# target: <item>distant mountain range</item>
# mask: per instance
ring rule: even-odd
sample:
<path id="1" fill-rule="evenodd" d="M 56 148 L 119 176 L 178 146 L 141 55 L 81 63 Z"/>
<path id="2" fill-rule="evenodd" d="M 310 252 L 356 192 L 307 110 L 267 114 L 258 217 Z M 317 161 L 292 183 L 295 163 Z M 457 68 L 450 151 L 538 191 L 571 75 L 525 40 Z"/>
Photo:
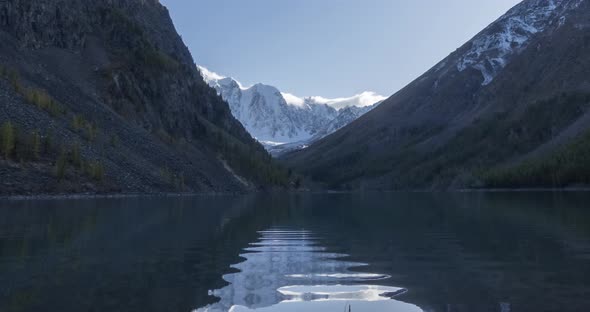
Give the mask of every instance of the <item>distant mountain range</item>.
<path id="1" fill-rule="evenodd" d="M 562 187 L 590 184 L 590 0 L 524 0 L 438 64 L 370 112 L 335 133 L 304 150 L 286 155 L 283 159 L 287 164 L 331 188 L 358 189 L 382 189 L 479 188 Z"/>
<path id="2" fill-rule="evenodd" d="M 372 92 L 367 92 L 348 98 L 327 99 L 319 96 L 300 98 L 291 94 L 281 92 L 276 87 L 263 84 L 256 84 L 250 87 L 245 87 L 235 79 L 222 76 L 209 70 L 205 67 L 199 66 L 198 68 L 205 81 L 219 93 L 229 104 L 232 113 L 242 124 L 251 135 L 264 145 L 271 154 L 277 156 L 289 151 L 303 148 L 345 126 L 374 108 L 385 98 Z"/>

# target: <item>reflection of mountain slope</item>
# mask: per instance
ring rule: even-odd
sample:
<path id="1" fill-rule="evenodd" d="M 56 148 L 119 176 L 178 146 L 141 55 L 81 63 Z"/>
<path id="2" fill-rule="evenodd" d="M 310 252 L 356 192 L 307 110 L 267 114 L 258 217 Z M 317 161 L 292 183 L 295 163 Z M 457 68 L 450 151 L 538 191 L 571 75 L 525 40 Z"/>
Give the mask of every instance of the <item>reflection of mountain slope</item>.
<path id="1" fill-rule="evenodd" d="M 264 311 L 328 311 L 342 309 L 347 303 L 355 305 L 355 311 L 389 311 L 394 308 L 398 311 L 421 311 L 418 307 L 390 299 L 386 297 L 403 292 L 403 288 L 354 284 L 358 282 L 390 278 L 386 275 L 369 273 L 355 273 L 349 269 L 367 265 L 362 263 L 346 261 L 339 259 L 348 255 L 329 252 L 318 244 L 318 238 L 311 232 L 304 230 L 282 229 L 277 228 L 261 232 L 259 241 L 251 244 L 241 256 L 245 261 L 231 267 L 240 272 L 228 274 L 223 277 L 230 285 L 210 292 L 221 299 L 218 303 L 196 310 L 197 312 L 214 311 L 250 311 L 254 309 Z"/>

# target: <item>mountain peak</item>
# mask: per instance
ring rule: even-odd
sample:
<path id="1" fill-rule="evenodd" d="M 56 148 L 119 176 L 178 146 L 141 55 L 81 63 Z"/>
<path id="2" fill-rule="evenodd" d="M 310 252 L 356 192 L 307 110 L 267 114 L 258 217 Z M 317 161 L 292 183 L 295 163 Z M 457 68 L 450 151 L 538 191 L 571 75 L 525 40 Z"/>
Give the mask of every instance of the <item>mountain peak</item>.
<path id="1" fill-rule="evenodd" d="M 197 65 L 197 67 L 203 78 L 208 84 L 214 81 L 218 81 L 227 78 L 209 70 L 205 67 L 203 66 Z"/>
<path id="2" fill-rule="evenodd" d="M 589 24 L 590 18 L 590 2 L 586 0 L 525 0 L 483 30 L 459 49 L 360 119 L 300 152 L 287 155 L 283 160 L 295 170 L 313 177 L 319 182 L 334 188 L 372 190 L 411 189 L 455 189 L 477 187 L 540 187 L 575 186 L 587 183 L 584 176 L 574 173 L 583 171 L 589 162 L 582 149 L 587 149 L 589 140 L 590 66 Z"/>
<path id="3" fill-rule="evenodd" d="M 335 131 L 353 121 L 374 107 L 376 103 L 386 98 L 373 92 L 364 92 L 351 97 L 330 99 L 318 96 L 302 98 L 292 94 L 279 91 L 276 87 L 259 83 L 249 87 L 244 87 L 236 80 L 215 73 L 201 66 L 197 66 L 206 82 L 218 92 L 229 104 L 234 117 L 240 121 L 250 134 L 262 143 L 275 155 L 284 152 L 284 150 L 302 147 Z"/>
<path id="4" fill-rule="evenodd" d="M 370 106 L 387 98 L 372 91 L 365 91 L 349 97 L 333 98 L 328 98 L 321 96 L 314 96 L 300 97 L 290 93 L 284 92 L 280 92 L 287 104 L 297 107 L 304 107 L 307 105 L 327 105 L 337 110 L 350 106 L 363 107 Z M 247 88 L 236 79 L 224 76 L 212 71 L 201 65 L 197 65 L 197 67 L 206 82 L 213 87 L 219 84 L 227 84 L 230 80 L 238 84 L 243 91 L 252 88 L 260 90 L 265 90 L 272 93 L 279 91 L 276 87 L 261 83 L 257 83 Z"/>
<path id="5" fill-rule="evenodd" d="M 532 37 L 552 26 L 557 26 L 564 22 L 564 15 L 570 10 L 578 7 L 583 0 L 528 0 L 522 2 L 514 7 L 470 41 L 471 46 L 459 59 L 456 65 L 457 69 L 461 72 L 469 68 L 475 69 L 481 72 L 483 77 L 482 85 L 486 85 L 492 82 L 500 70 L 504 68 L 510 60 L 511 56 L 518 53 L 527 47 Z"/>
<path id="6" fill-rule="evenodd" d="M 240 82 L 235 79 L 231 77 L 224 76 L 212 71 L 205 67 L 200 65 L 196 65 L 199 72 L 206 83 L 212 87 L 221 86 L 236 86 L 242 89 L 246 89 Z"/>
<path id="7" fill-rule="evenodd" d="M 350 97 L 341 98 L 337 98 L 331 99 L 318 96 L 309 97 L 309 100 L 316 103 L 325 104 L 339 110 L 343 108 L 350 107 L 365 107 L 373 105 L 386 99 L 386 97 L 380 95 L 374 92 L 370 91 L 366 91 L 359 94 L 354 95 Z"/>

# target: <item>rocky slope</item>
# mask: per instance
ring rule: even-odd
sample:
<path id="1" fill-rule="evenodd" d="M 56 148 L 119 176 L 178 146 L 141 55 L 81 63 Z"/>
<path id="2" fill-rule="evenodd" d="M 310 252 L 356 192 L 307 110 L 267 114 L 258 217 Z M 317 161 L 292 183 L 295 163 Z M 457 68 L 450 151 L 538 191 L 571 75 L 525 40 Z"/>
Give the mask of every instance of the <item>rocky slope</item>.
<path id="1" fill-rule="evenodd" d="M 204 67 L 199 66 L 200 73 L 210 86 L 216 89 L 219 95 L 229 103 L 232 114 L 238 119 L 250 134 L 259 141 L 276 157 L 286 152 L 303 148 L 350 123 L 378 105 L 384 98 L 372 92 L 367 92 L 348 98 L 328 99 L 320 97 L 314 97 L 300 98 L 291 94 L 280 92 L 276 87 L 260 84 L 249 87 L 242 86 L 237 80 L 217 74 Z"/>
<path id="2" fill-rule="evenodd" d="M 286 183 L 285 173 L 270 163 L 270 157 L 231 114 L 228 105 L 208 86 L 194 69 L 194 61 L 176 31 L 165 7 L 155 0 L 84 1 L 80 0 L 12 0 L 0 2 L 0 144 L 2 155 L 0 162 L 0 194 L 18 194 L 89 192 L 201 192 L 240 191 Z"/>
<path id="3" fill-rule="evenodd" d="M 589 182 L 590 172 L 583 156 L 575 158 L 550 155 L 572 155 L 561 150 L 585 150 L 571 145 L 589 130 L 590 80 L 590 3 L 583 0 L 525 0 L 419 78 L 361 118 L 303 151 L 285 156 L 285 162 L 334 188 L 373 189 L 493 187 L 566 186 Z M 521 165 L 527 163 L 552 164 L 551 171 L 540 175 L 554 176 L 551 184 L 532 180 L 545 165 Z M 517 186 L 507 182 L 516 176 L 521 177 Z"/>

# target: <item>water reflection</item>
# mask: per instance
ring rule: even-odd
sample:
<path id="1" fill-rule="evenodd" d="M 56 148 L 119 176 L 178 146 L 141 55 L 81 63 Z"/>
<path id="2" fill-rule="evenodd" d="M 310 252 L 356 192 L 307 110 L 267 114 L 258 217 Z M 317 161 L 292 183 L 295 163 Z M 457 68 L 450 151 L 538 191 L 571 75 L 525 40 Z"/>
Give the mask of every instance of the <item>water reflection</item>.
<path id="1" fill-rule="evenodd" d="M 0 312 L 58 311 L 63 312 L 98 311 L 153 312 L 169 311 L 188 312 L 200 308 L 241 311 L 343 311 L 346 305 L 353 311 L 414 311 L 419 308 L 431 312 L 578 312 L 590 310 L 590 193 L 480 193 L 290 194 L 262 194 L 258 196 L 206 196 L 171 198 L 143 198 L 0 201 Z M 395 292 L 400 286 L 408 290 L 390 300 L 385 292 Z"/>
<path id="2" fill-rule="evenodd" d="M 358 311 L 388 311 L 415 312 L 422 311 L 417 306 L 392 299 L 395 296 L 405 292 L 404 288 L 366 284 L 359 284 L 391 278 L 384 274 L 356 272 L 352 269 L 368 266 L 368 264 L 344 260 L 346 254 L 331 252 L 321 245 L 321 237 L 308 230 L 285 227 L 276 227 L 258 232 L 260 236 L 257 242 L 250 243 L 241 255 L 246 260 L 230 267 L 238 271 L 224 275 L 223 279 L 229 283 L 227 286 L 209 293 L 221 299 L 219 302 L 196 310 L 196 312 L 259 311 L 340 311 L 344 309 Z"/>

